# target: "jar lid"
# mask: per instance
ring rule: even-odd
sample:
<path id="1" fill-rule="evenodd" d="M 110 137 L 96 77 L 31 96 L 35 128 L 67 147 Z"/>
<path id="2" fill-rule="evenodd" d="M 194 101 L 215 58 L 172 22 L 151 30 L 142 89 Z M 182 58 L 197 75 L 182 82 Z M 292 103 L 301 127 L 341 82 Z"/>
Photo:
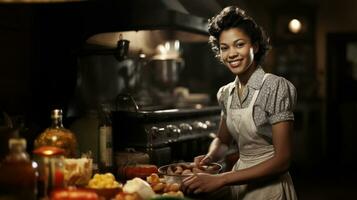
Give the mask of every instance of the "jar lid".
<path id="1" fill-rule="evenodd" d="M 42 146 L 38 148 L 36 148 L 33 152 L 34 154 L 42 156 L 46 156 L 51 157 L 49 156 L 63 155 L 65 153 L 64 149 L 53 146 Z"/>

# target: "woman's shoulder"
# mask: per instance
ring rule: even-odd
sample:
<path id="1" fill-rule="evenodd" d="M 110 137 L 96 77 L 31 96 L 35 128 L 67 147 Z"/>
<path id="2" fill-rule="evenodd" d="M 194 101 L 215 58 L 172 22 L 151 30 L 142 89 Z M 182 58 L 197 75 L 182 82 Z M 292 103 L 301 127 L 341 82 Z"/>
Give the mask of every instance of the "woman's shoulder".
<path id="1" fill-rule="evenodd" d="M 296 89 L 294 85 L 288 80 L 282 76 L 281 76 L 274 74 L 269 73 L 269 74 L 266 78 L 264 86 L 265 86 L 271 90 L 284 89 L 292 90 L 295 91 Z"/>
<path id="2" fill-rule="evenodd" d="M 235 85 L 235 81 L 233 81 L 229 83 L 220 87 L 217 93 L 217 97 L 220 101 L 221 100 L 228 98 L 229 95 L 231 90 L 233 89 Z"/>

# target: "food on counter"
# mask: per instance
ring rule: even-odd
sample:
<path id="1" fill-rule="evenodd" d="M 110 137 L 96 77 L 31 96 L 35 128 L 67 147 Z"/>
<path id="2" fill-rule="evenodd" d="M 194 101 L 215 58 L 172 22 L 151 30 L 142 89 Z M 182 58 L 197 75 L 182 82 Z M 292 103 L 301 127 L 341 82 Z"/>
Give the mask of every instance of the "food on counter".
<path id="1" fill-rule="evenodd" d="M 146 177 L 146 181 L 140 178 L 135 178 L 127 181 L 127 182 L 123 187 L 123 191 L 118 193 L 115 197 L 115 200 L 145 200 L 154 199 L 158 197 L 170 197 L 183 198 L 184 196 L 183 192 L 178 189 L 180 189 L 180 185 L 176 183 L 166 183 L 164 179 L 159 177 L 158 173 L 152 173 L 151 175 Z"/>
<path id="2" fill-rule="evenodd" d="M 92 179 L 90 179 L 88 185 L 87 184 L 87 189 L 91 190 L 98 194 L 98 196 L 99 196 L 105 200 L 110 200 L 114 198 L 119 192 L 122 192 L 122 185 L 121 183 L 116 181 L 114 176 L 112 173 L 98 174 L 98 173 L 94 175 Z"/>
<path id="3" fill-rule="evenodd" d="M 66 184 L 71 186 L 75 185 L 79 186 L 80 185 L 87 185 L 92 175 L 92 159 L 88 158 L 71 159 L 67 158 L 64 161 L 64 177 Z"/>
<path id="4" fill-rule="evenodd" d="M 118 193 L 122 192 L 122 189 L 118 187 L 119 188 L 86 188 L 86 189 L 94 192 L 99 196 L 101 200 L 112 200 Z"/>
<path id="5" fill-rule="evenodd" d="M 159 174 L 153 173 L 151 175 L 146 178 L 146 181 L 151 185 L 155 185 L 159 183 L 163 182 L 158 175 Z"/>
<path id="6" fill-rule="evenodd" d="M 211 165 L 207 165 L 197 166 L 193 163 L 175 163 L 177 164 L 172 164 L 165 167 L 167 169 L 165 170 L 160 170 L 160 172 L 162 172 L 166 175 L 191 175 L 195 173 L 208 173 L 213 174 L 219 172 L 219 171 L 221 167 L 219 164 L 212 163 Z"/>
<path id="7" fill-rule="evenodd" d="M 128 180 L 124 186 L 123 187 L 123 192 L 131 194 L 136 193 L 144 200 L 149 199 L 155 196 L 156 195 L 155 193 L 149 184 L 149 183 L 140 178 L 133 178 L 132 180 Z"/>
<path id="8" fill-rule="evenodd" d="M 92 179 L 89 180 L 88 185 L 89 188 L 94 188 L 98 189 L 103 188 L 121 188 L 122 186 L 122 184 L 116 181 L 114 175 L 111 173 L 106 173 L 104 174 L 95 174 Z"/>
<path id="9" fill-rule="evenodd" d="M 174 193 L 178 192 L 180 188 L 180 184 L 176 183 L 167 183 L 164 179 L 160 179 L 158 175 L 159 174 L 154 173 L 147 177 L 147 181 L 150 185 L 152 188 L 154 192 L 163 194 L 167 193 L 171 193 L 174 192 Z"/>
<path id="10" fill-rule="evenodd" d="M 158 168 L 156 165 L 144 164 L 139 164 L 135 165 L 131 165 L 120 167 L 118 169 L 118 174 L 121 179 L 126 180 L 132 179 L 136 177 L 138 177 L 144 179 L 148 176 L 153 173 L 157 173 L 158 172 Z"/>
<path id="11" fill-rule="evenodd" d="M 182 180 L 186 177 L 187 177 L 196 173 L 201 173 L 218 174 L 222 168 L 221 164 L 216 163 L 212 163 L 208 165 L 196 167 L 194 163 L 189 163 L 183 162 L 185 163 L 177 163 L 161 166 L 158 170 L 159 174 L 163 177 L 166 183 L 176 183 L 181 184 Z"/>
<path id="12" fill-rule="evenodd" d="M 174 192 L 175 191 L 169 191 L 171 192 L 163 193 L 163 196 L 178 197 L 182 197 L 180 198 L 184 197 L 184 195 L 182 191 L 178 191 Z"/>
<path id="13" fill-rule="evenodd" d="M 164 196 L 163 195 L 156 197 L 149 200 L 191 200 L 193 199 L 177 196 L 166 196 L 168 195 Z"/>
<path id="14" fill-rule="evenodd" d="M 129 193 L 122 192 L 118 193 L 115 197 L 115 200 L 143 200 L 139 195 L 138 193 Z"/>
<path id="15" fill-rule="evenodd" d="M 59 189 L 52 191 L 51 195 L 50 196 L 50 200 L 99 200 L 99 197 L 95 192 L 83 189 L 78 189 L 70 187 L 69 188 L 63 189 Z"/>

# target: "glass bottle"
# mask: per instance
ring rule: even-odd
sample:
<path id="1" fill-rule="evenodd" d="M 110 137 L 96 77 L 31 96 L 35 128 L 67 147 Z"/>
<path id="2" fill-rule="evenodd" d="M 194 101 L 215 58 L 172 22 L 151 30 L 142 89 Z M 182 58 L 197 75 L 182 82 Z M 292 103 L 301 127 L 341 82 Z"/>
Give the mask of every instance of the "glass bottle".
<path id="1" fill-rule="evenodd" d="M 52 125 L 39 135 L 36 139 L 34 143 L 35 148 L 37 148 L 43 146 L 53 146 L 61 148 L 65 150 L 64 156 L 68 158 L 73 158 L 77 156 L 77 148 L 78 146 L 76 137 L 73 132 L 72 132 L 64 127 L 62 122 L 63 114 L 62 110 L 60 109 L 54 109 L 51 113 Z"/>
<path id="2" fill-rule="evenodd" d="M 64 156 L 63 158 L 64 149 L 52 146 L 41 146 L 33 151 L 34 159 L 38 165 L 38 198 L 47 198 L 51 191 L 55 189 L 62 188 L 65 186 L 64 173 Z"/>
<path id="3" fill-rule="evenodd" d="M 113 157 L 112 140 L 112 124 L 111 120 L 109 104 L 101 104 L 100 107 L 98 114 L 99 118 L 99 125 L 98 130 L 99 140 L 99 151 L 98 166 L 100 171 L 112 172 L 113 168 L 113 162 L 112 155 Z"/>
<path id="4" fill-rule="evenodd" d="M 26 140 L 22 138 L 10 138 L 9 141 L 9 152 L 0 166 L 0 199 L 24 199 L 35 200 L 37 195 L 37 178 L 38 174 L 37 169 L 37 163 L 30 160 L 29 154 L 26 151 Z"/>

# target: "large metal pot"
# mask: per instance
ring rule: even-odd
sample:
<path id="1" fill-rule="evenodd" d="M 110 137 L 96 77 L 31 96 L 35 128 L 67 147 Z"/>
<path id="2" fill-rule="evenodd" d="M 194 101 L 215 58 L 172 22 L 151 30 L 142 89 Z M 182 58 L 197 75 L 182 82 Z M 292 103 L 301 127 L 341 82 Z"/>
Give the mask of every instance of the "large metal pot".
<path id="1" fill-rule="evenodd" d="M 180 73 L 184 67 L 184 61 L 181 59 L 154 59 L 149 62 L 150 73 L 152 82 L 157 88 L 168 89 L 172 89 L 175 87 L 179 80 Z"/>

